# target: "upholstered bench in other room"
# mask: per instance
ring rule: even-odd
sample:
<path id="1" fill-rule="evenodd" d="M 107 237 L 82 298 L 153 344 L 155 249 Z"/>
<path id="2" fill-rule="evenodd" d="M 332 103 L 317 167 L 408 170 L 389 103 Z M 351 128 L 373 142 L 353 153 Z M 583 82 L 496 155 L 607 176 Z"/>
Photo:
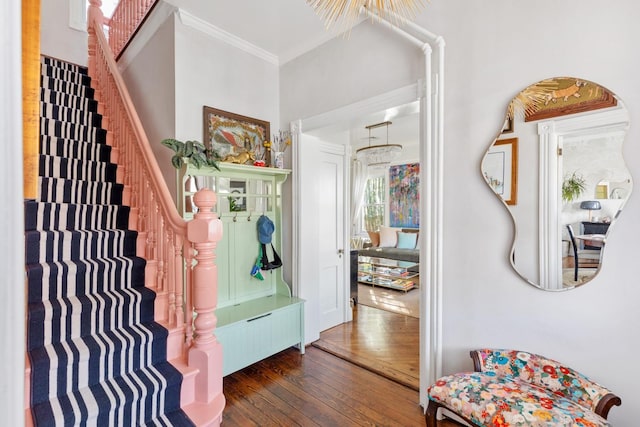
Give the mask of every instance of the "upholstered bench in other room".
<path id="1" fill-rule="evenodd" d="M 470 352 L 476 372 L 460 373 L 439 378 L 428 390 L 429 402 L 426 415 L 427 427 L 436 427 L 436 416 L 439 408 L 445 408 L 473 425 L 480 426 L 525 425 L 581 426 L 590 427 L 611 425 L 606 420 L 610 408 L 621 403 L 621 399 L 609 390 L 563 364 L 539 355 L 515 350 L 482 349 Z"/>

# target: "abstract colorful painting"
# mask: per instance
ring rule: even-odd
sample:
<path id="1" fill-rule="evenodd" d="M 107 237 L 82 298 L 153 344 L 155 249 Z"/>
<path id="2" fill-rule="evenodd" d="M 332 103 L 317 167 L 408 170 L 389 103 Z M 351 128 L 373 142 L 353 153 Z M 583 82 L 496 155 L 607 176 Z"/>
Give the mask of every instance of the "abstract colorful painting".
<path id="1" fill-rule="evenodd" d="M 420 202 L 419 188 L 420 186 L 420 167 L 419 163 L 411 163 L 413 164 L 395 165 L 390 167 L 389 172 L 389 191 L 390 227 L 419 228 L 420 220 L 419 210 Z"/>

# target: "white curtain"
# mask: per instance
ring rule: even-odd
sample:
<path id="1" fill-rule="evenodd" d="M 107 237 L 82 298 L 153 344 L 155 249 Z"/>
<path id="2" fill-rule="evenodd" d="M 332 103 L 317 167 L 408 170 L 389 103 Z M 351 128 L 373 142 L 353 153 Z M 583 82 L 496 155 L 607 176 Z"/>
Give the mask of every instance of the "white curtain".
<path id="1" fill-rule="evenodd" d="M 367 172 L 367 165 L 357 159 L 352 159 L 351 172 L 351 237 L 361 232 L 359 217 L 362 211 L 364 196 L 367 180 L 368 173 Z"/>

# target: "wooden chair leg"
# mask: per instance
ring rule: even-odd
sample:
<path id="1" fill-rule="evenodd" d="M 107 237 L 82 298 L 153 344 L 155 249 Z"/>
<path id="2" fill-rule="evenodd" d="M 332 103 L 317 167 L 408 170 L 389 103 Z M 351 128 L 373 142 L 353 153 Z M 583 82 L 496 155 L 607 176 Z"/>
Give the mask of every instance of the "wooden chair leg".
<path id="1" fill-rule="evenodd" d="M 425 416 L 426 426 L 429 427 L 437 427 L 437 414 L 438 410 L 441 405 L 439 403 L 429 400 Z"/>

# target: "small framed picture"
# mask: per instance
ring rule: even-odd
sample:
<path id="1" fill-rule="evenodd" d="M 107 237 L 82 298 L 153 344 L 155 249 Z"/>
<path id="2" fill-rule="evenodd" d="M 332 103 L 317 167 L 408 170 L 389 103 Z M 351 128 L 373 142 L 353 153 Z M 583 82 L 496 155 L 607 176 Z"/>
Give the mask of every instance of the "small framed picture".
<path id="1" fill-rule="evenodd" d="M 517 192 L 518 188 L 517 184 L 518 170 L 518 138 L 512 138 L 497 141 L 491 146 L 485 157 L 482 168 L 484 176 L 488 183 L 497 195 L 502 198 L 507 205 L 515 205 L 517 202 Z"/>

